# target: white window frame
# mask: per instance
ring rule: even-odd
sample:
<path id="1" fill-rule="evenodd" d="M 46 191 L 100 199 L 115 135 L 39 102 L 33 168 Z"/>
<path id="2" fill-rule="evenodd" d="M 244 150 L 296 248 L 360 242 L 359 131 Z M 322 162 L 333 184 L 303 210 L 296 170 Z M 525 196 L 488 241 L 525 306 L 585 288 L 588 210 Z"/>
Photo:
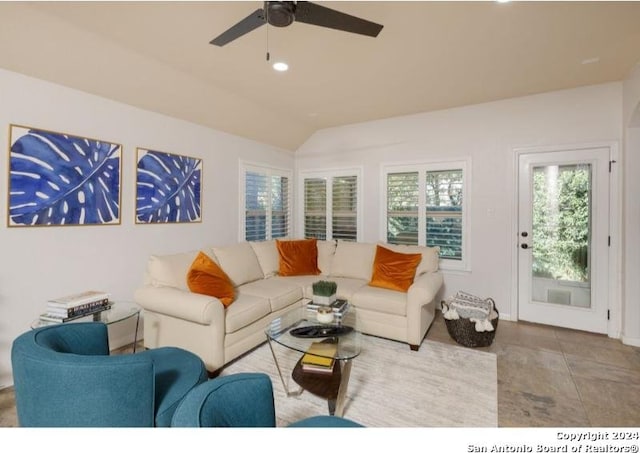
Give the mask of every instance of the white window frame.
<path id="1" fill-rule="evenodd" d="M 305 198 L 304 185 L 305 179 L 324 179 L 328 182 L 337 177 L 356 176 L 356 194 L 357 198 L 356 221 L 356 241 L 361 242 L 363 233 L 363 206 L 364 202 L 362 194 L 362 167 L 349 167 L 349 168 L 314 170 L 302 170 L 298 172 L 297 183 L 298 188 L 296 232 L 299 237 L 303 237 L 305 229 L 304 225 L 305 215 L 304 196 Z M 327 240 L 333 240 L 332 227 L 332 201 L 333 189 L 332 184 L 328 183 L 326 189 L 327 205 L 326 236 Z"/>
<path id="2" fill-rule="evenodd" d="M 240 161 L 239 170 L 239 179 L 240 183 L 239 192 L 240 209 L 239 216 L 239 242 L 246 242 L 246 176 L 247 172 L 252 172 L 265 174 L 270 181 L 271 176 L 288 177 L 288 191 L 289 195 L 288 204 L 286 212 L 287 220 L 287 233 L 285 237 L 291 236 L 293 224 L 292 212 L 293 196 L 293 171 L 288 169 L 279 168 L 258 163 Z M 269 200 L 269 206 L 267 210 L 266 221 L 266 240 L 274 239 L 271 236 L 271 200 Z"/>
<path id="3" fill-rule="evenodd" d="M 471 262 L 469 240 L 469 232 L 471 204 L 470 194 L 471 180 L 471 157 L 466 158 L 443 161 L 425 161 L 405 163 L 385 163 L 381 165 L 381 192 L 380 197 L 381 201 L 380 216 L 380 241 L 387 243 L 387 175 L 392 173 L 419 172 L 418 183 L 419 190 L 418 227 L 418 245 L 426 245 L 426 173 L 433 171 L 462 170 L 463 189 L 462 187 L 463 206 L 461 215 L 462 225 L 462 260 L 439 258 L 439 269 L 453 271 L 471 271 Z"/>

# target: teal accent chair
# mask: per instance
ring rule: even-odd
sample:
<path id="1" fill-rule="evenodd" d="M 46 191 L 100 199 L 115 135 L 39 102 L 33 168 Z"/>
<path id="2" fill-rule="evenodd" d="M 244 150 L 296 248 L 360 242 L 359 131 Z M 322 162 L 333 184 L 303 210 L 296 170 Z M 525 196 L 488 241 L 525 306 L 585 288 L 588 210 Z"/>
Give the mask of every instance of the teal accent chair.
<path id="1" fill-rule="evenodd" d="M 164 347 L 133 354 L 110 355 L 107 324 L 96 322 L 75 322 L 43 327 L 26 332 L 14 340 L 11 353 L 18 422 L 22 427 L 168 427 L 177 406 L 188 392 L 207 380 L 206 369 L 201 359 L 187 350 L 171 347 Z"/>
<path id="2" fill-rule="evenodd" d="M 272 382 L 268 375 L 261 373 L 239 373 L 217 377 L 196 387 L 180 402 L 173 416 L 171 427 L 221 427 L 225 428 L 240 427 L 248 428 L 253 427 L 261 428 L 270 427 L 276 427 L 276 420 Z M 324 415 L 311 417 L 291 424 L 290 427 L 362 427 L 362 425 L 350 420 L 334 416 Z"/>

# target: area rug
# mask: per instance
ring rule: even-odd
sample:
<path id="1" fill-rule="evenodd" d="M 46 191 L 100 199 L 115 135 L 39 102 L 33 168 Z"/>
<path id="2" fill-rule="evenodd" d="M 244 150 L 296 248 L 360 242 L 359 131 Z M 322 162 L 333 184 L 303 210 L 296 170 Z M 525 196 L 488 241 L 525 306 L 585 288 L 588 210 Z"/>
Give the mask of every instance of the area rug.
<path id="1" fill-rule="evenodd" d="M 369 427 L 497 427 L 497 362 L 495 354 L 427 340 L 423 341 L 419 351 L 411 351 L 407 344 L 365 335 L 362 341 L 362 353 L 353 362 L 347 395 L 344 416 Z M 264 344 L 232 363 L 222 371 L 221 375 L 243 372 L 263 372 L 270 376 L 273 384 L 276 414 L 278 426 L 284 426 L 308 416 L 328 414 L 327 401 L 307 392 L 295 397 L 287 397 L 268 344 Z M 291 377 L 291 370 L 301 355 L 279 345 L 274 345 L 283 374 L 290 390 L 298 387 Z"/>

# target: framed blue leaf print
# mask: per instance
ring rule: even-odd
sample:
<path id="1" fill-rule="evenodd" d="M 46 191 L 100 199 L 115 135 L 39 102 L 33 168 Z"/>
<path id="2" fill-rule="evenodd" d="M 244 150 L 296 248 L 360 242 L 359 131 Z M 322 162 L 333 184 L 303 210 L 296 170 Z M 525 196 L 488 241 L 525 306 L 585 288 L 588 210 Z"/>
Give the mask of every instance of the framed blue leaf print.
<path id="1" fill-rule="evenodd" d="M 146 149 L 137 148 L 136 195 L 136 223 L 188 223 L 201 222 L 201 195 L 202 163 L 201 159 Z"/>
<path id="2" fill-rule="evenodd" d="M 104 141 L 16 125 L 10 125 L 10 161 L 8 226 L 44 226 L 120 224 L 120 207 L 121 145 Z"/>

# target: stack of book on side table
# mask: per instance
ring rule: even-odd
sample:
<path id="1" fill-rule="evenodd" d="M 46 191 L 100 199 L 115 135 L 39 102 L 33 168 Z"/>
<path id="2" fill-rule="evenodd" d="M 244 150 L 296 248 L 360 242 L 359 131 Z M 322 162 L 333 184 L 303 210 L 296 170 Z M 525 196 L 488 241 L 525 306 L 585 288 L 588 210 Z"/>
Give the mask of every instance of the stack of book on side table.
<path id="1" fill-rule="evenodd" d="M 340 320 L 347 313 L 349 309 L 349 302 L 345 299 L 337 299 L 329 305 L 332 309 L 334 316 L 335 320 Z M 322 306 L 311 301 L 306 306 L 308 311 L 315 314 L 317 312 L 318 308 Z"/>
<path id="2" fill-rule="evenodd" d="M 313 342 L 301 360 L 302 370 L 307 372 L 331 374 L 333 370 L 335 353 L 337 352 L 337 346 L 335 343 Z"/>
<path id="3" fill-rule="evenodd" d="M 80 293 L 49 300 L 47 303 L 47 311 L 40 316 L 40 320 L 48 323 L 55 322 L 59 323 L 66 322 L 110 309 L 112 304 L 109 300 L 110 295 L 106 292 L 90 290 Z"/>

